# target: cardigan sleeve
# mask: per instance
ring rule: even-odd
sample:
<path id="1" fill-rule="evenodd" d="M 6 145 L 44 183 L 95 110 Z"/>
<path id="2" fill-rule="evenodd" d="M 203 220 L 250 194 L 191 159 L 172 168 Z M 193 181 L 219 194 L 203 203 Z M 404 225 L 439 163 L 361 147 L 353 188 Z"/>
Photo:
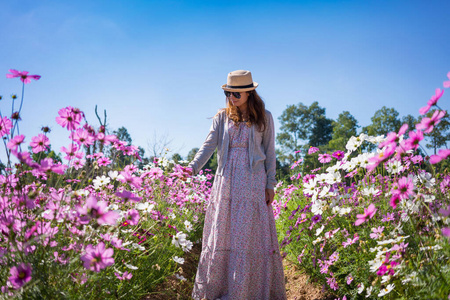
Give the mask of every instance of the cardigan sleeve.
<path id="1" fill-rule="evenodd" d="M 217 114 L 213 119 L 212 126 L 211 124 L 210 130 L 204 142 L 201 147 L 196 154 L 193 160 L 189 163 L 188 167 L 192 168 L 192 174 L 197 175 L 198 173 L 206 163 L 212 155 L 217 147 L 218 143 L 219 133 L 219 125 L 220 119 L 219 121 L 220 114 Z"/>
<path id="2" fill-rule="evenodd" d="M 267 179 L 266 189 L 273 189 L 277 182 L 275 177 L 276 173 L 276 164 L 275 141 L 275 136 L 274 123 L 272 115 L 270 112 L 266 111 L 266 117 L 267 121 L 263 136 L 263 145 L 266 157 L 265 162 L 265 167 L 266 171 Z"/>

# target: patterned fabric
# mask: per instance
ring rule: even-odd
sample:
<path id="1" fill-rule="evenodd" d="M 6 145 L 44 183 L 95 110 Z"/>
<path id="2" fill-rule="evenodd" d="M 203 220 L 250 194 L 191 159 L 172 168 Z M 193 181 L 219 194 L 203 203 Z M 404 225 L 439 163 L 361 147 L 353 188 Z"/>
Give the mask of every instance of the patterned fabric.
<path id="1" fill-rule="evenodd" d="M 278 243 L 274 217 L 272 207 L 267 205 L 265 199 L 266 176 L 263 163 L 257 170 L 252 173 L 249 166 L 248 143 L 250 128 L 244 123 L 240 123 L 236 127 L 231 120 L 229 124 L 230 140 L 229 151 L 223 175 L 216 175 L 212 189 L 210 201 L 207 208 L 203 233 L 201 254 L 192 295 L 195 300 L 199 300 L 205 298 L 209 300 L 238 300 L 248 299 L 269 300 L 286 299 L 286 295 L 283 266 Z"/>

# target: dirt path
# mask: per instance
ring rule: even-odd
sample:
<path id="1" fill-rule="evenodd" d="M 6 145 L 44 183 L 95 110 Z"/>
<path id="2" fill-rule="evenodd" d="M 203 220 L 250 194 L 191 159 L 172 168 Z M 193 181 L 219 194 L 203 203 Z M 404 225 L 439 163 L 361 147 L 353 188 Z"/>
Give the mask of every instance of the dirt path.
<path id="1" fill-rule="evenodd" d="M 153 293 L 142 299 L 143 300 L 176 300 L 193 300 L 190 296 L 192 291 L 200 253 L 201 253 L 201 244 L 195 244 L 190 252 L 186 253 L 185 258 L 185 263 L 180 266 L 180 271 L 179 273 L 187 279 L 186 281 L 182 281 L 174 276 L 168 277 L 166 281 L 157 286 L 157 287 Z M 323 300 L 334 299 L 334 297 L 328 297 L 322 292 L 320 287 L 308 282 L 308 276 L 301 272 L 294 263 L 292 263 L 285 258 L 283 261 L 285 275 L 287 296 L 287 300 Z"/>

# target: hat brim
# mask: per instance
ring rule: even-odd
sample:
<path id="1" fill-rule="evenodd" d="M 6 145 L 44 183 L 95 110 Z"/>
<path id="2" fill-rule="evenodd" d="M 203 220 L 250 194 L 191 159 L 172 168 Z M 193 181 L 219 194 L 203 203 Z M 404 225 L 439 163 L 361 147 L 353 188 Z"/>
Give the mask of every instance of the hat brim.
<path id="1" fill-rule="evenodd" d="M 253 82 L 253 87 L 245 88 L 231 88 L 227 87 L 227 84 L 222 85 L 221 88 L 226 91 L 237 92 L 241 92 L 250 91 L 256 89 L 258 87 L 258 83 L 257 82 Z"/>

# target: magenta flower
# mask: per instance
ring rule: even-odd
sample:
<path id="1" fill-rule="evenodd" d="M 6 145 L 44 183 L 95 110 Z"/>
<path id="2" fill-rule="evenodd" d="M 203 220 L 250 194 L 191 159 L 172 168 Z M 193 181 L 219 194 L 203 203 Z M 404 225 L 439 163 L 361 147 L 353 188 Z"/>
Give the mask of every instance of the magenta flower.
<path id="1" fill-rule="evenodd" d="M 81 216 L 80 219 L 83 224 L 87 224 L 91 219 L 96 219 L 99 225 L 105 224 L 114 225 L 120 216 L 117 212 L 107 210 L 107 203 L 103 201 L 97 201 L 96 196 L 89 196 L 86 201 L 85 207 L 80 207 L 77 209 Z"/>
<path id="2" fill-rule="evenodd" d="M 141 201 L 142 198 L 138 196 L 133 193 L 126 190 L 122 191 L 124 192 L 116 192 L 115 195 L 125 200 L 126 201 L 130 200 L 138 202 Z"/>
<path id="3" fill-rule="evenodd" d="M 82 144 L 82 145 L 86 146 L 93 145 L 95 140 L 94 138 L 88 131 L 81 128 L 80 128 L 75 131 L 72 131 L 70 137 L 71 139 L 80 145 Z"/>
<path id="4" fill-rule="evenodd" d="M 111 160 L 107 157 L 102 157 L 98 159 L 97 162 L 99 166 L 106 166 L 110 164 L 111 162 Z"/>
<path id="5" fill-rule="evenodd" d="M 340 150 L 336 151 L 331 155 L 339 161 L 342 160 L 343 156 L 344 158 L 345 152 L 343 151 Z"/>
<path id="6" fill-rule="evenodd" d="M 398 182 L 393 185 L 392 194 L 394 195 L 398 195 L 399 199 L 403 200 L 404 199 L 408 199 L 410 195 L 414 195 L 413 188 L 414 190 L 414 184 L 411 178 L 405 177 L 403 177 L 398 180 Z"/>
<path id="7" fill-rule="evenodd" d="M 345 249 L 348 245 L 349 246 L 355 243 L 359 240 L 359 236 L 355 233 L 354 237 L 353 239 L 349 238 L 347 238 L 347 241 L 342 243 Z"/>
<path id="8" fill-rule="evenodd" d="M 322 216 L 320 215 L 314 215 L 311 219 L 311 220 L 313 223 L 314 224 L 315 224 L 321 221 L 322 220 Z"/>
<path id="9" fill-rule="evenodd" d="M 328 154 L 324 153 L 326 154 L 320 154 L 318 155 L 318 159 L 320 163 L 327 163 L 331 161 L 332 160 L 332 156 Z"/>
<path id="10" fill-rule="evenodd" d="M 84 267 L 95 272 L 98 272 L 103 269 L 114 264 L 114 260 L 112 257 L 114 253 L 113 249 L 109 248 L 105 249 L 105 246 L 103 242 L 101 242 L 95 247 L 91 244 L 88 245 L 85 250 L 87 252 L 80 258 L 84 263 Z"/>
<path id="11" fill-rule="evenodd" d="M 311 146 L 308 151 L 308 154 L 312 154 L 319 151 L 319 148 L 315 147 L 313 147 Z"/>
<path id="12" fill-rule="evenodd" d="M 6 117 L 0 118 L 0 137 L 2 137 L 5 135 L 10 133 L 10 129 L 13 127 L 13 123 L 12 122 L 9 118 L 5 116 Z"/>
<path id="13" fill-rule="evenodd" d="M 32 269 L 31 265 L 27 263 L 22 263 L 17 266 L 10 269 L 10 274 L 12 275 L 8 278 L 12 285 L 14 289 L 18 289 L 20 288 L 26 283 L 30 281 L 32 277 L 31 278 Z"/>
<path id="14" fill-rule="evenodd" d="M 126 213 L 125 218 L 129 225 L 137 225 L 139 221 L 140 218 L 138 210 L 132 209 Z"/>
<path id="15" fill-rule="evenodd" d="M 133 275 L 130 273 L 126 271 L 122 274 L 122 275 L 116 272 L 114 272 L 115 276 L 120 280 L 129 280 L 131 279 Z"/>
<path id="16" fill-rule="evenodd" d="M 441 161 L 445 159 L 449 156 L 450 156 L 450 149 L 440 149 L 437 155 L 432 155 L 429 160 L 431 164 L 435 164 L 440 162 Z"/>
<path id="17" fill-rule="evenodd" d="M 370 238 L 374 239 L 378 239 L 381 235 L 384 229 L 384 226 L 380 226 L 377 228 L 372 228 L 372 233 L 370 234 Z"/>
<path id="18" fill-rule="evenodd" d="M 82 120 L 82 115 L 81 111 L 78 110 L 80 109 L 73 108 L 69 106 L 70 107 L 63 108 L 58 111 L 59 116 L 57 117 L 56 118 L 56 122 L 64 128 L 64 127 L 68 129 L 69 130 L 74 130 L 78 128 L 79 128 L 81 120 Z"/>
<path id="19" fill-rule="evenodd" d="M 7 146 L 8 148 L 9 149 L 13 151 L 17 151 L 19 145 L 22 144 L 25 138 L 25 136 L 23 135 L 18 135 L 16 136 L 8 142 Z"/>
<path id="20" fill-rule="evenodd" d="M 442 228 L 442 234 L 447 237 L 450 238 L 450 228 Z"/>
<path id="21" fill-rule="evenodd" d="M 79 148 L 78 145 L 74 144 L 70 144 L 66 149 L 63 145 L 60 149 L 62 152 L 66 153 L 66 155 L 64 158 L 67 160 L 71 160 L 76 158 L 80 159 L 83 157 L 83 153 L 82 152 L 78 152 Z"/>
<path id="22" fill-rule="evenodd" d="M 364 214 L 357 214 L 357 216 L 358 220 L 355 223 L 356 226 L 358 226 L 367 220 L 373 217 L 377 210 L 374 204 L 370 204 L 369 207 L 364 209 Z"/>
<path id="23" fill-rule="evenodd" d="M 443 85 L 445 89 L 446 88 L 450 88 L 450 80 L 447 81 L 444 81 Z M 450 71 L 447 75 L 448 78 L 450 79 Z"/>
<path id="24" fill-rule="evenodd" d="M 369 162 L 372 164 L 368 164 L 366 167 L 367 170 L 370 171 L 374 170 L 380 163 L 386 161 L 395 151 L 396 150 L 395 143 L 391 144 L 389 144 L 386 148 L 384 152 L 380 152 L 380 153 L 373 157 L 369 158 Z"/>
<path id="25" fill-rule="evenodd" d="M 436 110 L 433 114 L 431 118 L 426 117 L 426 118 L 421 119 L 423 120 L 418 124 L 416 124 L 416 129 L 419 130 L 423 130 L 425 134 L 426 133 L 430 133 L 433 130 L 434 126 L 438 124 L 445 115 L 445 111 L 440 111 Z"/>
<path id="26" fill-rule="evenodd" d="M 427 113 L 431 108 L 432 106 L 436 105 L 437 101 L 440 99 L 444 92 L 444 90 L 441 91 L 438 87 L 435 92 L 435 96 L 434 94 L 429 101 L 428 101 L 426 106 L 421 108 L 419 111 L 420 114 L 423 115 Z"/>
<path id="27" fill-rule="evenodd" d="M 32 148 L 33 153 L 38 153 L 47 150 L 50 144 L 48 137 L 43 134 L 39 134 L 38 136 L 32 137 L 32 142 L 30 142 L 30 145 Z"/>
<path id="28" fill-rule="evenodd" d="M 25 84 L 30 83 L 31 81 L 31 79 L 36 80 L 38 80 L 42 77 L 39 75 L 28 75 L 29 72 L 27 71 L 21 71 L 21 72 L 14 69 L 10 69 L 9 72 L 12 74 L 6 74 L 7 79 L 8 78 L 11 78 L 20 77 L 20 80 Z"/>
<path id="29" fill-rule="evenodd" d="M 118 178 L 121 182 L 126 183 L 127 183 L 131 186 L 135 186 L 133 187 L 138 188 L 141 186 L 142 182 L 142 178 L 134 176 L 129 172 L 123 171 L 119 173 L 123 176 L 119 178 Z"/>
<path id="30" fill-rule="evenodd" d="M 423 140 L 424 139 L 424 135 L 422 131 L 420 130 L 416 131 L 410 131 L 409 134 L 410 139 L 405 140 L 404 146 L 406 147 L 405 151 L 413 149 L 416 150 L 419 146 L 419 142 Z"/>

